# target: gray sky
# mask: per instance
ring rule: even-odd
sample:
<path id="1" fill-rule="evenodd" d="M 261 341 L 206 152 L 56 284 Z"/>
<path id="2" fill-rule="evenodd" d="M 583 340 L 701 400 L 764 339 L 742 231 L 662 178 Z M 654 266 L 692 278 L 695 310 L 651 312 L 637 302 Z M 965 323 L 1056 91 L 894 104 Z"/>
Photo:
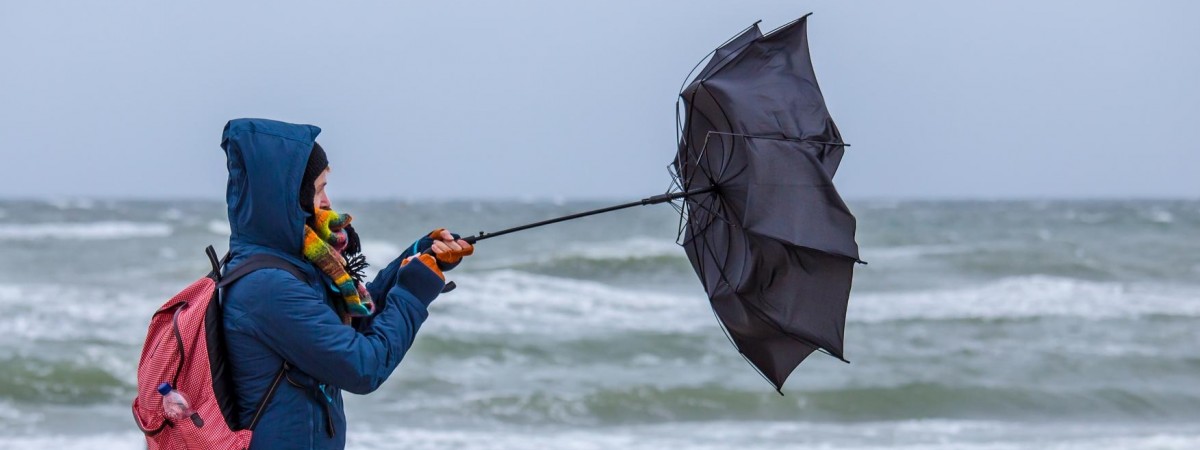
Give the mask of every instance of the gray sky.
<path id="1" fill-rule="evenodd" d="M 7 167 L 0 179 L 0 197 L 118 196 L 223 198 L 226 173 L 218 139 L 224 122 L 235 117 L 263 117 L 319 125 L 334 168 L 330 192 L 338 197 L 459 198 L 637 198 L 662 192 L 668 185 L 666 166 L 674 151 L 674 100 L 683 78 L 703 54 L 757 18 L 766 31 L 812 10 L 809 28 L 814 64 L 829 106 L 850 147 L 835 181 L 846 198 L 1200 197 L 1200 2 L 963 2 L 633 1 L 611 2 L 210 2 L 75 2 L 19 1 L 0 3 L 0 150 Z"/>

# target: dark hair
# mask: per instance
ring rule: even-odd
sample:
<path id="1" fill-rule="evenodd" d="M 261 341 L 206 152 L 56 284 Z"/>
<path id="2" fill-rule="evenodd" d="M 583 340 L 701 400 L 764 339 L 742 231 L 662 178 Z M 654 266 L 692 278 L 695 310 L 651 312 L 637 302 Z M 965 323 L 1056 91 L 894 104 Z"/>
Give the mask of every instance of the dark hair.
<path id="1" fill-rule="evenodd" d="M 315 194 L 315 181 L 328 166 L 328 162 L 326 154 L 322 147 L 318 143 L 314 142 L 313 146 L 306 165 L 299 189 L 299 202 L 302 209 L 309 214 L 310 218 L 314 214 L 313 205 Z"/>

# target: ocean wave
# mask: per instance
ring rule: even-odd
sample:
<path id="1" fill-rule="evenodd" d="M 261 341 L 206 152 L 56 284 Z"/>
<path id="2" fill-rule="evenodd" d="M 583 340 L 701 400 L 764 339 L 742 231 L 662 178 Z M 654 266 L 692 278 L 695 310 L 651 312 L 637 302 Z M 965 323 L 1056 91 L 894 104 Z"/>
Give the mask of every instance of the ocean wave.
<path id="1" fill-rule="evenodd" d="M 1036 386 L 1022 387 L 998 387 L 925 383 L 863 388 L 850 386 L 830 390 L 798 391 L 789 390 L 784 398 L 768 390 L 742 391 L 719 384 L 665 387 L 650 385 L 625 385 L 585 391 L 544 390 L 484 395 L 476 393 L 463 401 L 441 405 L 420 405 L 419 409 L 431 414 L 450 414 L 454 411 L 511 424 L 625 425 L 643 423 L 695 422 L 737 417 L 741 420 L 771 420 L 782 416 L 801 421 L 896 421 L 926 418 L 947 418 L 989 420 L 1069 419 L 1079 420 L 1150 419 L 1195 419 L 1200 408 L 1200 398 L 1187 393 L 1109 388 L 1075 389 L 1047 389 Z"/>
<path id="2" fill-rule="evenodd" d="M 1149 425 L 998 422 L 962 420 L 914 420 L 895 422 L 836 423 L 789 421 L 724 421 L 603 427 L 513 427 L 461 426 L 424 427 L 353 421 L 349 424 L 347 450 L 392 448 L 506 450 L 541 448 L 568 450 L 599 450 L 615 448 L 638 450 L 686 448 L 696 450 L 775 450 L 783 448 L 835 448 L 845 450 L 1026 450 L 1035 448 L 1049 450 L 1191 450 L 1200 447 L 1200 432 L 1190 427 Z M 24 432 L 0 437 L 0 449 L 54 448 L 60 450 L 140 450 L 145 447 L 142 433 L 135 431 L 90 433 L 35 433 Z"/>
<path id="3" fill-rule="evenodd" d="M 1164 224 L 1169 224 L 1175 221 L 1175 216 L 1169 211 L 1163 208 L 1151 208 L 1151 209 L 1139 211 L 1139 215 L 1153 223 Z"/>
<path id="4" fill-rule="evenodd" d="M 673 241 L 643 236 L 636 236 L 624 240 L 590 243 L 571 243 L 565 246 L 560 251 L 549 255 L 554 259 L 622 259 L 672 257 L 682 257 L 684 253 L 683 249 Z"/>
<path id="5" fill-rule="evenodd" d="M 53 434 L 44 433 L 35 435 L 0 437 L 0 449 L 25 449 L 52 448 L 58 450 L 143 450 L 145 446 L 144 434 L 134 430 L 133 432 L 91 434 L 87 435 Z"/>
<path id="6" fill-rule="evenodd" d="M 477 268 L 486 270 L 495 269 L 553 265 L 573 261 L 617 262 L 619 263 L 640 260 L 652 260 L 675 259 L 686 261 L 686 256 L 683 249 L 673 241 L 641 236 L 637 236 L 626 239 L 613 241 L 579 243 L 579 242 L 568 243 L 546 252 L 540 252 L 531 256 L 506 258 Z"/>
<path id="7" fill-rule="evenodd" d="M 433 304 L 433 309 L 443 309 L 444 314 L 427 326 L 451 332 L 500 333 L 576 336 L 582 333 L 630 330 L 656 330 L 664 332 L 684 332 L 712 325 L 711 309 L 706 298 L 617 288 L 603 283 L 533 274 L 511 270 L 458 275 L 456 281 L 462 288 Z"/>
<path id="8" fill-rule="evenodd" d="M 89 210 L 94 209 L 96 203 L 94 200 L 86 198 L 56 198 L 45 200 L 45 204 L 60 210 L 76 209 Z"/>
<path id="9" fill-rule="evenodd" d="M 1132 449 L 1165 450 L 1191 450 L 1200 446 L 1200 431 L 1188 426 L 1006 422 L 961 420 L 910 420 L 891 422 L 832 423 L 828 422 L 722 420 L 665 424 L 592 427 L 449 427 L 441 428 L 351 425 L 347 449 L 399 448 L 503 450 L 537 448 L 572 450 L 628 449 L 765 450 L 804 448 L 855 450 L 1022 450 L 1034 449 L 1059 450 L 1119 450 Z"/>
<path id="10" fill-rule="evenodd" d="M 734 427 L 722 428 L 722 435 L 698 434 L 703 425 L 695 425 L 693 429 L 679 430 L 690 434 L 678 435 L 630 433 L 619 430 L 609 430 L 556 432 L 538 431 L 547 434 L 536 435 L 493 432 L 430 430 L 408 430 L 355 439 L 346 445 L 348 449 L 402 448 L 504 450 L 538 448 L 550 448 L 568 450 L 595 450 L 617 448 L 634 450 L 685 448 L 695 450 L 742 450 L 794 448 L 798 445 L 808 445 L 812 448 L 850 450 L 1124 450 L 1132 449 L 1151 450 L 1193 450 L 1200 447 L 1200 434 L 1156 434 L 1147 436 L 1133 433 L 1129 436 L 1099 438 L 1085 437 L 1059 440 L 1042 438 L 997 437 L 993 440 L 979 442 L 972 438 L 950 439 L 942 438 L 940 442 L 921 440 L 916 443 L 867 443 L 849 444 L 823 439 L 804 438 L 798 433 L 787 433 L 795 439 L 773 439 L 765 442 L 762 434 L 779 430 L 762 430 L 754 424 L 741 423 Z M 828 432 L 828 425 L 811 427 L 809 433 L 819 434 Z M 1009 433 L 1021 434 L 1024 430 L 1013 426 Z M 873 434 L 874 439 L 885 439 Z"/>
<path id="11" fill-rule="evenodd" d="M 0 399 L 19 402 L 84 404 L 109 401 L 113 399 L 124 397 L 132 398 L 137 392 L 132 382 L 132 371 L 129 379 L 123 379 L 86 357 L 69 360 L 48 360 L 31 357 L 0 359 Z"/>
<path id="12" fill-rule="evenodd" d="M 182 210 L 173 207 L 165 210 L 160 213 L 158 217 L 163 220 L 174 221 L 178 221 L 186 217 Z"/>
<path id="13" fill-rule="evenodd" d="M 1200 317 L 1200 293 L 1193 288 L 1143 285 L 1123 283 L 1087 281 L 1068 278 L 1035 275 L 1007 278 L 977 286 L 912 292 L 876 292 L 852 295 L 848 315 L 849 321 L 874 322 L 901 320 L 1009 319 L 1057 316 L 1091 319 L 1132 318 L 1153 315 Z"/>
<path id="14" fill-rule="evenodd" d="M 602 242 L 580 243 L 570 243 L 538 252 L 506 255 L 486 260 L 472 261 L 469 270 L 512 270 L 573 279 L 626 283 L 630 282 L 643 285 L 694 279 L 694 273 L 683 249 L 672 241 L 645 237 L 634 237 L 627 239 Z"/>
<path id="15" fill-rule="evenodd" d="M 0 240 L 27 240 L 44 239 L 89 240 L 122 239 L 171 236 L 173 229 L 169 224 L 150 222 L 145 223 L 110 221 L 108 222 L 73 223 L 0 224 Z"/>
<path id="16" fill-rule="evenodd" d="M 932 244 L 934 245 L 913 245 L 882 247 L 863 247 L 861 251 L 862 256 L 872 261 L 917 259 L 929 256 L 940 256 L 969 253 L 978 250 L 978 246 L 960 245 Z"/>
<path id="17" fill-rule="evenodd" d="M 57 285 L 0 285 L 0 309 L 5 313 L 5 320 L 0 321 L 0 335 L 9 338 L 0 341 L 0 349 L 9 344 L 37 342 L 86 342 L 90 341 L 129 342 L 136 340 L 139 332 L 144 333 L 150 314 L 173 294 L 169 292 L 160 298 L 94 286 L 72 287 Z M 134 322 L 140 326 L 130 326 Z"/>

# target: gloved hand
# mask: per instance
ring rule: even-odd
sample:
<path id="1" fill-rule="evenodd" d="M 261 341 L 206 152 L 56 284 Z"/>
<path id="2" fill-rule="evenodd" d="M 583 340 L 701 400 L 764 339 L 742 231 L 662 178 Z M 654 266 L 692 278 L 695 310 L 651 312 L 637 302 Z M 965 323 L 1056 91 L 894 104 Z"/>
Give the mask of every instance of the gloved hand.
<path id="1" fill-rule="evenodd" d="M 414 257 L 409 257 L 402 260 L 400 268 L 396 273 L 396 285 L 401 286 L 414 296 L 417 300 L 427 307 L 434 301 L 445 288 L 445 278 L 438 266 L 435 258 L 431 255 L 422 253 Z"/>
<path id="2" fill-rule="evenodd" d="M 400 257 L 407 258 L 432 249 L 436 256 L 435 260 L 439 269 L 443 271 L 449 271 L 456 267 L 461 261 L 463 257 L 473 254 L 473 246 L 465 241 L 459 239 L 459 235 L 451 233 L 442 227 L 433 231 L 428 235 L 414 242 Z"/>
<path id="3" fill-rule="evenodd" d="M 444 281 L 445 277 L 442 270 L 438 266 L 438 264 L 434 257 L 423 253 L 418 255 L 415 257 L 409 257 L 403 260 L 401 263 L 402 268 L 415 261 L 425 265 L 427 267 L 435 274 Z"/>

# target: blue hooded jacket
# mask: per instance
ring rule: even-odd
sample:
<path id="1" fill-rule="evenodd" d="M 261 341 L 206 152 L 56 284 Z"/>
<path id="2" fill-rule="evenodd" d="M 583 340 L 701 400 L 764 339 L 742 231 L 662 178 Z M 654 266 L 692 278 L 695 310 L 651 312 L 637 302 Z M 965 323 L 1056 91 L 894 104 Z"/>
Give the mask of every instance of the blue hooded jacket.
<path id="1" fill-rule="evenodd" d="M 291 262 L 307 274 L 308 282 L 302 281 L 282 269 L 258 269 L 227 288 L 224 294 L 224 327 L 241 427 L 247 427 L 257 406 L 286 360 L 290 367 L 254 431 L 251 449 L 279 448 L 298 449 L 341 449 L 345 447 L 346 426 L 341 390 L 363 395 L 377 389 L 399 364 L 428 314 L 427 307 L 443 289 L 443 280 L 423 264 L 400 265 L 403 255 L 381 270 L 366 287 L 376 303 L 376 314 L 353 328 L 343 324 L 332 306 L 340 299 L 328 288 L 330 280 L 302 256 L 304 228 L 307 215 L 298 202 L 300 182 L 319 127 L 258 119 L 236 119 L 226 125 L 222 141 L 228 164 L 227 206 L 231 230 L 230 249 L 233 256 L 226 269 L 230 272 L 254 253 L 268 253 Z"/>

